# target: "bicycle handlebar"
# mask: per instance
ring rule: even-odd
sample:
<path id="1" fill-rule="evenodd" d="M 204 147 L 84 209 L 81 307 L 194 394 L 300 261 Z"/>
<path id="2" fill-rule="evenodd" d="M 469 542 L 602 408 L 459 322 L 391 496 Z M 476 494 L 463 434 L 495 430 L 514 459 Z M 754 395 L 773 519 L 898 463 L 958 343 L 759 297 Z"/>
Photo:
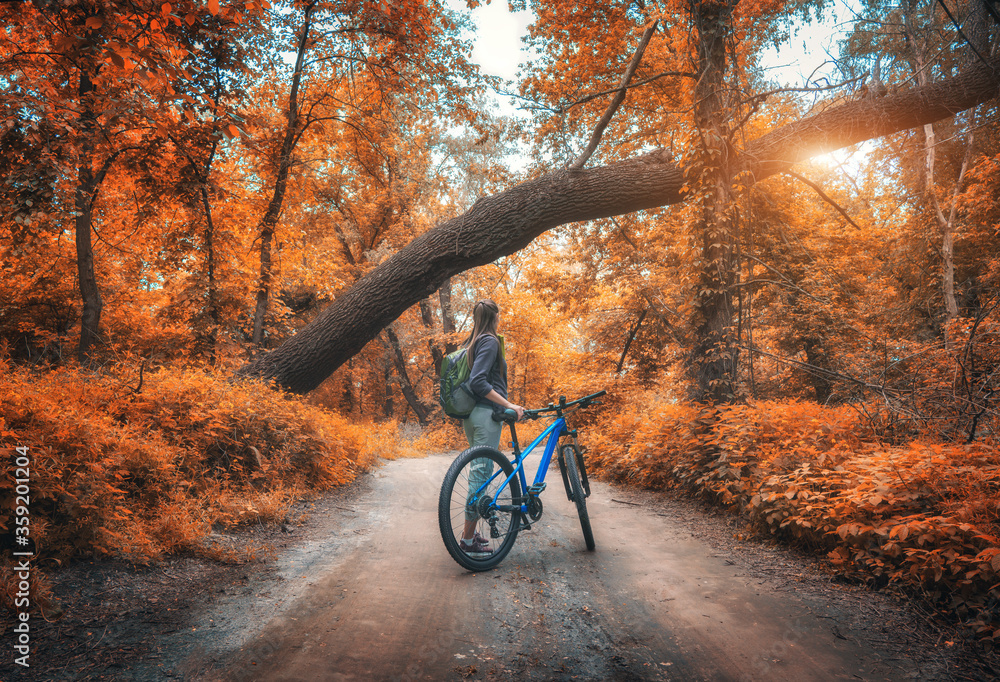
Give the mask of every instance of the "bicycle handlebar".
<path id="1" fill-rule="evenodd" d="M 602 390 L 595 393 L 567 402 L 564 396 L 560 396 L 558 404 L 549 403 L 548 407 L 531 410 L 524 410 L 524 419 L 536 419 L 550 412 L 555 412 L 560 413 L 570 407 L 578 406 L 581 408 L 586 408 L 594 404 L 601 404 L 595 400 L 607 394 L 607 390 Z M 517 420 L 516 412 L 513 410 L 506 410 L 500 414 L 495 413 L 493 417 L 495 421 L 513 422 Z"/>

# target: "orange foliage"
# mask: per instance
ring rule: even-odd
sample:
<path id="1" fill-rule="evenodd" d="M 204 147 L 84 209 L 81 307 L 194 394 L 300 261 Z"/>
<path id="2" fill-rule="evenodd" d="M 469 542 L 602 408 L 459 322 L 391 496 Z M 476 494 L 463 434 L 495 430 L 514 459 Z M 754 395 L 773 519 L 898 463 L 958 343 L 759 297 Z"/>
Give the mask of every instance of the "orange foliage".
<path id="1" fill-rule="evenodd" d="M 31 536 L 42 559 L 64 560 L 78 556 L 111 555 L 142 563 L 166 553 L 188 552 L 239 561 L 211 544 L 208 535 L 213 527 L 282 520 L 295 498 L 351 481 L 358 473 L 374 466 L 378 456 L 391 458 L 414 448 L 399 441 L 395 423 L 358 423 L 254 383 L 231 383 L 202 371 L 160 370 L 146 375 L 137 393 L 137 377 L 66 369 L 39 374 L 2 365 L 0 369 L 0 434 L 5 442 L 27 446 L 31 459 Z M 0 532 L 11 528 L 14 493 L 11 477 L 0 481 Z"/>
<path id="2" fill-rule="evenodd" d="M 831 566 L 854 577 L 916 590 L 954 613 L 981 636 L 1000 638 L 1000 620 L 990 607 L 1000 595 L 1000 453 L 994 440 L 961 446 L 915 441 L 901 447 L 885 447 L 874 439 L 858 412 L 845 407 L 827 408 L 807 403 L 767 402 L 721 407 L 663 402 L 648 394 L 639 403 L 645 407 L 621 412 L 585 432 L 588 460 L 600 473 L 612 479 L 652 487 L 681 486 L 743 514 L 752 529 L 827 553 Z"/>
<path id="3" fill-rule="evenodd" d="M 930 187 L 920 135 L 900 134 L 875 151 L 855 179 L 821 161 L 795 167 L 809 179 L 778 175 L 752 187 L 746 177 L 730 177 L 733 253 L 734 398 L 758 402 L 714 408 L 683 402 L 706 299 L 703 211 L 697 202 L 572 225 L 500 260 L 453 277 L 443 292 L 410 309 L 303 401 L 216 377 L 247 357 L 258 288 L 269 288 L 262 347 L 275 347 L 408 241 L 519 179 L 504 163 L 517 132 L 531 140 L 538 170 L 573 160 L 602 116 L 643 31 L 655 20 L 659 26 L 591 164 L 622 159 L 659 146 L 693 169 L 687 198 L 709 196 L 696 180 L 716 164 L 691 119 L 700 50 L 690 2 L 635 6 L 537 1 L 529 38 L 538 58 L 525 69 L 519 92 L 537 103 L 533 125 L 487 114 L 459 14 L 440 3 L 333 3 L 315 7 L 320 21 L 352 29 L 311 34 L 297 96 L 299 122 L 289 131 L 292 65 L 269 57 L 287 52 L 307 25 L 303 5 L 266 13 L 268 2 L 185 2 L 171 4 L 4 4 L 8 30 L 0 39 L 5 82 L 0 233 L 0 359 L 0 446 L 26 445 L 32 456 L 32 534 L 45 558 L 111 555 L 138 562 L 180 551 L 233 559 L 209 541 L 212 526 L 282 519 L 295 497 L 349 481 L 377 460 L 465 447 L 464 432 L 436 410 L 435 360 L 468 333 L 473 302 L 489 296 L 501 305 L 512 400 L 531 408 L 612 386 L 600 425 L 583 429 L 593 464 L 608 478 L 651 487 L 682 486 L 731 507 L 762 532 L 820 549 L 840 571 L 922 589 L 992 637 L 997 626 L 986 609 L 997 583 L 997 435 L 1000 170 L 995 123 L 959 119 L 937 145 L 937 187 Z M 817 93 L 759 96 L 770 76 L 757 65 L 762 44 L 787 38 L 788 14 L 820 11 L 815 4 L 749 0 L 736 5 L 729 30 L 727 97 L 739 102 L 722 123 L 736 157 L 748 142 L 801 115 Z M 89 239 L 102 310 L 90 367 L 139 356 L 155 367 L 142 382 L 122 368 L 89 372 L 66 365 L 82 335 L 79 251 L 70 234 Z M 954 285 L 962 308 L 955 318 L 942 315 L 944 269 L 931 199 L 955 212 Z M 869 23 L 861 22 L 848 71 L 883 53 Z M 261 275 L 262 222 L 271 204 L 276 221 L 267 276 Z M 10 526 L 10 480 L 0 480 L 0 531 Z"/>

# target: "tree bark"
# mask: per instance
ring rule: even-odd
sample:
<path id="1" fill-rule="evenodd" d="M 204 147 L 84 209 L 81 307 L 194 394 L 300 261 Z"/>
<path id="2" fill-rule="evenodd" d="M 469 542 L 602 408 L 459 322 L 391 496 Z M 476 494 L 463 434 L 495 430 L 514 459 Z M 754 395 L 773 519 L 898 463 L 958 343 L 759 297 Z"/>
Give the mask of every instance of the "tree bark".
<path id="1" fill-rule="evenodd" d="M 704 168 L 695 170 L 694 177 L 701 178 L 692 188 L 701 206 L 701 217 L 696 229 L 700 232 L 702 244 L 702 268 L 696 303 L 696 342 L 690 361 L 695 380 L 695 398 L 728 403 L 736 398 L 735 387 L 739 353 L 737 340 L 733 338 L 733 286 L 735 282 L 736 265 L 734 261 L 735 225 L 731 215 L 732 183 L 735 160 L 731 158 L 727 132 L 731 113 L 725 81 L 732 6 L 724 2 L 692 3 L 694 24 L 698 32 L 699 56 L 699 77 L 695 90 L 695 123 L 700 139 L 699 162 Z"/>
<path id="2" fill-rule="evenodd" d="M 215 236 L 214 223 L 209 192 L 209 179 L 212 165 L 218 146 L 218 137 L 213 142 L 203 166 L 198 164 L 191 154 L 174 140 L 175 145 L 184 153 L 199 183 L 199 194 L 205 218 L 204 240 L 206 285 L 206 306 L 211 323 L 209 328 L 200 341 L 207 347 L 210 361 L 214 362 L 216 357 L 218 334 L 221 324 L 215 269 Z M 217 120 L 213 131 L 213 136 L 218 134 Z M 214 96 L 218 97 L 218 89 Z"/>
<path id="3" fill-rule="evenodd" d="M 948 329 L 950 322 L 958 315 L 958 308 L 954 290 L 954 223 L 957 206 L 957 196 L 961 189 L 968 160 L 967 156 L 955 185 L 949 215 L 945 216 L 938 198 L 936 176 L 936 148 L 938 143 L 934 123 L 925 123 L 923 127 L 924 141 L 924 157 L 923 161 L 924 183 L 924 194 L 932 209 L 941 234 L 942 275 L 941 292 L 945 309 L 945 317 L 942 330 L 946 345 L 948 341 Z M 910 49 L 913 74 L 918 85 L 925 86 L 929 83 L 928 45 L 926 35 L 920 35 L 915 27 L 914 15 L 916 8 L 914 3 L 910 3 L 904 16 L 904 24 L 908 45 Z M 971 151 L 972 140 L 970 132 L 967 149 Z"/>
<path id="4" fill-rule="evenodd" d="M 439 303 L 441 308 L 442 326 L 442 330 L 445 335 L 453 335 L 456 329 L 452 305 L 452 286 L 451 279 L 447 278 L 441 285 L 438 291 Z M 445 342 L 445 354 L 451 353 L 457 349 L 457 344 L 449 340 Z"/>
<path id="5" fill-rule="evenodd" d="M 218 343 L 218 334 L 220 326 L 220 318 L 215 270 L 214 227 L 207 186 L 203 183 L 200 190 L 203 207 L 206 219 L 205 237 L 207 286 L 207 306 L 211 323 L 211 328 L 207 335 L 210 359 L 214 362 Z"/>
<path id="6" fill-rule="evenodd" d="M 422 323 L 426 329 L 433 329 L 435 323 L 433 313 L 428 299 L 422 299 L 419 303 L 421 314 Z M 442 349 L 431 339 L 427 339 L 428 348 L 431 355 L 436 375 L 440 375 L 440 370 L 444 355 Z"/>
<path id="7" fill-rule="evenodd" d="M 412 385 L 406 368 L 406 364 L 398 337 L 390 325 L 385 330 L 391 349 L 391 355 L 400 383 L 401 392 L 422 426 L 426 425 L 428 420 L 428 412 L 425 406 L 421 404 Z"/>
<path id="8" fill-rule="evenodd" d="M 301 33 L 298 43 L 295 67 L 292 78 L 286 117 L 286 125 L 281 148 L 279 153 L 274 190 L 261 223 L 259 238 L 260 244 L 260 272 L 253 324 L 252 342 L 256 348 L 262 344 L 272 276 L 271 267 L 271 244 L 280 214 L 286 189 L 298 127 L 298 95 L 311 25 L 312 13 L 315 7 L 315 2 L 306 5 Z"/>
<path id="9" fill-rule="evenodd" d="M 384 360 L 384 366 L 383 370 L 384 378 L 384 394 L 383 415 L 387 418 L 391 418 L 394 413 L 394 408 L 392 394 L 392 373 L 393 363 L 391 359 L 391 351 L 386 349 Z"/>
<path id="10" fill-rule="evenodd" d="M 77 355 L 81 364 L 88 361 L 91 348 L 99 339 L 100 321 L 103 304 L 96 278 L 92 240 L 93 205 L 98 185 L 98 181 L 93 169 L 94 135 L 97 122 L 89 99 L 94 89 L 93 83 L 85 68 L 80 68 L 78 95 L 81 108 L 80 122 L 82 137 L 78 167 L 78 176 L 74 199 L 75 217 L 74 223 L 79 285 L 83 305 L 81 317 L 81 331 Z"/>
<path id="11" fill-rule="evenodd" d="M 221 319 L 215 273 L 215 232 L 209 192 L 209 179 L 218 147 L 220 134 L 219 130 L 218 101 L 222 88 L 217 68 L 213 100 L 215 107 L 213 117 L 212 144 L 204 165 L 198 173 L 201 199 L 206 221 L 205 237 L 207 288 L 207 307 L 212 326 L 207 336 L 210 347 L 209 352 L 210 360 L 215 363 Z M 193 168 L 198 169 L 197 164 L 191 159 Z"/>
<path id="12" fill-rule="evenodd" d="M 419 236 L 334 301 L 316 319 L 273 352 L 260 356 L 240 370 L 239 375 L 268 378 L 289 392 L 308 393 L 412 305 L 431 294 L 451 276 L 519 250 L 543 232 L 566 223 L 597 219 L 681 202 L 684 174 L 665 151 L 660 151 L 607 166 L 577 171 L 557 171 L 529 180 L 499 194 L 478 200 L 469 211 Z M 976 63 L 958 76 L 881 98 L 868 98 L 831 107 L 816 115 L 788 124 L 751 142 L 736 164 L 758 181 L 819 154 L 945 118 L 995 97 L 1000 89 L 1000 60 L 992 58 L 989 64 Z"/>

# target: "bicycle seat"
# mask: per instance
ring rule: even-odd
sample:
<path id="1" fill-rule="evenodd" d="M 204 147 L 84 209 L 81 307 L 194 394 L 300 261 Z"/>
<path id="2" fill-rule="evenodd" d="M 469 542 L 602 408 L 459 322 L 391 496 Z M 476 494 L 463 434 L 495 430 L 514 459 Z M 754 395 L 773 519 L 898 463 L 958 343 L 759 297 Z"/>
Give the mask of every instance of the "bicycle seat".
<path id="1" fill-rule="evenodd" d="M 492 419 L 497 422 L 513 423 L 517 421 L 518 417 L 516 411 L 511 409 L 507 409 L 502 413 L 493 412 Z"/>

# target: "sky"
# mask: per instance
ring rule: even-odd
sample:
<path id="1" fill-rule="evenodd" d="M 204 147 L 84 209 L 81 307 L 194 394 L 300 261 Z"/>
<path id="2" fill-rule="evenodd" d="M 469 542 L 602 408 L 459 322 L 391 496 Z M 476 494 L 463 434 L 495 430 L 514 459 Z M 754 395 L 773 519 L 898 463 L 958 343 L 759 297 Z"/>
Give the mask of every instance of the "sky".
<path id="1" fill-rule="evenodd" d="M 477 30 L 473 60 L 479 64 L 485 73 L 511 80 L 516 78 L 519 62 L 528 57 L 521 40 L 533 18 L 531 11 L 509 13 L 506 0 L 492 0 L 489 5 L 483 4 L 470 12 Z M 771 47 L 764 51 L 763 59 L 772 79 L 780 84 L 799 85 L 817 68 L 829 59 L 827 51 L 835 54 L 839 16 L 850 16 L 842 0 L 833 7 L 829 7 L 824 21 L 816 25 L 800 27 L 789 42 L 781 46 L 780 50 Z M 465 5 L 461 0 L 451 0 L 452 6 L 459 9 Z"/>
<path id="2" fill-rule="evenodd" d="M 822 22 L 796 27 L 790 40 L 777 48 L 769 47 L 762 53 L 762 62 L 775 86 L 787 85 L 797 87 L 806 85 L 809 79 L 826 74 L 833 79 L 836 75 L 829 58 L 837 52 L 837 41 L 848 28 L 843 21 L 853 15 L 845 0 L 837 0 L 826 8 Z M 473 58 L 487 74 L 515 81 L 520 62 L 528 58 L 522 39 L 534 15 L 529 11 L 509 13 L 507 0 L 493 0 L 488 4 L 483 4 L 470 12 L 476 27 L 476 34 Z M 817 160 L 831 165 L 847 164 L 853 168 L 864 154 L 845 150 L 825 155 Z M 505 97 L 497 97 L 501 112 L 509 115 L 519 113 L 513 99 Z M 467 11 L 464 0 L 448 0 L 454 8 Z"/>
<path id="3" fill-rule="evenodd" d="M 481 5 L 471 13 L 477 30 L 473 59 L 480 65 L 485 73 L 511 80 L 516 78 L 519 61 L 527 55 L 521 51 L 523 44 L 521 40 L 533 18 L 533 14 L 529 10 L 513 14 L 509 12 L 507 0 L 494 0 L 488 5 Z"/>

